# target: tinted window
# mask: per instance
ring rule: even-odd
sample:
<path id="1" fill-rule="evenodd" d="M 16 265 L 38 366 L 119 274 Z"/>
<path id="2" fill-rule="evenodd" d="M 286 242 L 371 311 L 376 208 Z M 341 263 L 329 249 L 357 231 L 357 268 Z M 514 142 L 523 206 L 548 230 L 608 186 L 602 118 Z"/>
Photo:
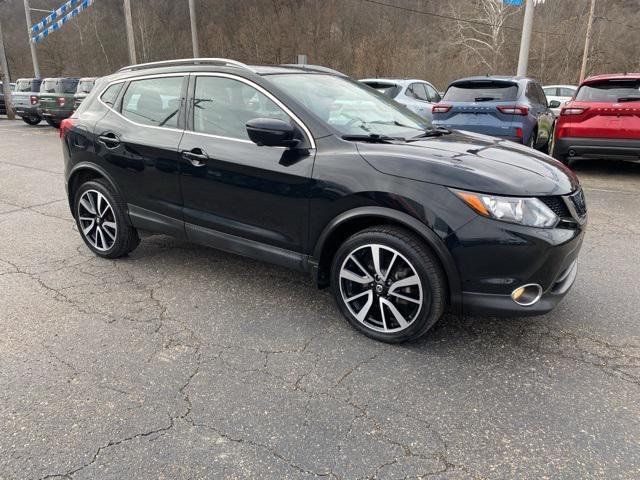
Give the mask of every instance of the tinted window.
<path id="1" fill-rule="evenodd" d="M 535 92 L 536 97 L 539 104 L 546 106 L 547 104 L 547 99 L 540 85 L 536 83 L 537 84 L 533 84 Z"/>
<path id="2" fill-rule="evenodd" d="M 132 81 L 126 91 L 122 103 L 122 115 L 137 123 L 155 126 L 176 127 L 180 105 L 183 77 L 164 77 L 139 80 Z"/>
<path id="3" fill-rule="evenodd" d="M 221 77 L 212 77 L 205 76 L 197 78 L 195 85 L 193 131 L 209 134 L 240 139 L 248 139 L 246 124 L 249 120 L 256 118 L 274 118 L 290 122 L 289 116 L 269 98 L 251 86 L 237 80 Z"/>
<path id="4" fill-rule="evenodd" d="M 58 83 L 59 88 L 58 93 L 65 93 L 69 94 L 71 93 L 75 93 L 77 88 L 78 82 L 78 80 L 65 79 Z"/>
<path id="5" fill-rule="evenodd" d="M 424 84 L 426 89 L 429 100 L 430 101 L 436 103 L 440 101 L 441 97 L 439 93 L 433 88 L 429 85 Z"/>
<path id="6" fill-rule="evenodd" d="M 543 89 L 546 96 L 558 96 L 558 89 L 554 87 L 548 87 Z"/>
<path id="7" fill-rule="evenodd" d="M 117 83 L 108 87 L 102 94 L 100 98 L 104 103 L 108 105 L 113 107 L 120 91 L 124 83 Z"/>
<path id="8" fill-rule="evenodd" d="M 400 91 L 401 87 L 395 84 L 391 84 L 382 82 L 362 82 L 375 89 L 381 93 L 391 98 L 395 98 Z"/>
<path id="9" fill-rule="evenodd" d="M 423 83 L 412 83 L 407 89 L 407 95 L 411 97 L 415 98 L 419 100 L 426 101 L 428 100 L 427 94 Z"/>
<path id="10" fill-rule="evenodd" d="M 559 91 L 559 96 L 567 97 L 571 97 L 574 95 L 575 91 L 575 89 L 568 88 L 564 87 L 558 89 Z"/>
<path id="11" fill-rule="evenodd" d="M 596 102 L 615 103 L 620 101 L 620 99 L 633 99 L 637 98 L 640 102 L 640 80 L 623 81 L 618 80 L 614 81 L 607 81 L 580 86 L 576 96 L 576 101 Z"/>
<path id="12" fill-rule="evenodd" d="M 497 101 L 513 101 L 517 99 L 518 87 L 516 84 L 503 82 L 481 81 L 483 82 L 472 82 L 458 83 L 449 87 L 444 96 L 443 101 L 464 102 Z"/>

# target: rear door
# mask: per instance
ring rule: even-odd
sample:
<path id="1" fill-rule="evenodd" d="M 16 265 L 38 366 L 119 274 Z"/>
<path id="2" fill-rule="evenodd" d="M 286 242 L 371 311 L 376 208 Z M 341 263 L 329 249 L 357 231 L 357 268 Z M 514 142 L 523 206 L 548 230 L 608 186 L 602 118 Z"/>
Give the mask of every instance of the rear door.
<path id="1" fill-rule="evenodd" d="M 569 104 L 574 112 L 580 112 L 567 117 L 570 122 L 570 131 L 567 136 L 576 137 L 607 138 L 613 139 L 630 138 L 640 139 L 640 79 L 636 78 L 628 79 L 619 79 L 603 80 L 583 84 L 579 89 L 574 100 Z"/>
<path id="2" fill-rule="evenodd" d="M 179 236 L 184 234 L 182 222 L 182 203 L 178 167 L 178 147 L 183 134 L 184 116 L 182 109 L 186 93 L 187 77 L 183 74 L 166 74 L 142 77 L 107 88 L 101 95 L 100 100 L 108 109 L 106 115 L 97 121 L 94 129 L 95 147 L 99 162 L 127 195 L 130 215 L 137 226 L 151 230 L 163 230 Z"/>
<path id="3" fill-rule="evenodd" d="M 454 83 L 448 88 L 442 100 L 441 105 L 451 107 L 445 112 L 441 109 L 433 114 L 433 123 L 451 128 L 470 131 L 498 137 L 516 137 L 515 128 L 512 124 L 513 120 L 513 113 L 503 113 L 499 107 L 514 106 L 518 96 L 518 84 L 513 81 L 489 79 L 476 79 Z"/>

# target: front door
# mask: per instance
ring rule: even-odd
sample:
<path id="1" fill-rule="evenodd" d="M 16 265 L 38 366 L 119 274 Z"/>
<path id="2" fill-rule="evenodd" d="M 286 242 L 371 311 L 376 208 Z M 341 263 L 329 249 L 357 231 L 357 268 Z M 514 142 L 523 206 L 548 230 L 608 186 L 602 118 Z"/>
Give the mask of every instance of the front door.
<path id="1" fill-rule="evenodd" d="M 311 176 L 314 158 L 312 149 L 291 150 L 281 147 L 258 146 L 248 139 L 245 123 L 254 118 L 275 118 L 294 123 L 284 106 L 265 90 L 245 78 L 220 73 L 214 74 L 192 75 L 189 88 L 190 96 L 187 129 L 180 145 L 180 162 L 182 191 L 187 235 L 196 241 L 239 253 L 256 256 L 255 251 L 272 250 L 301 253 L 306 251 L 310 196 L 312 185 Z"/>

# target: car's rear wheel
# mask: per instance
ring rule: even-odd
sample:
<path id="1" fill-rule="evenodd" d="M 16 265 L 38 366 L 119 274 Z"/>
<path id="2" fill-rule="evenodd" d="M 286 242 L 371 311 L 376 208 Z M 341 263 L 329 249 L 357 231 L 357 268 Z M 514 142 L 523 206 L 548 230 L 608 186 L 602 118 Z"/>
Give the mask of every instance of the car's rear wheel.
<path id="1" fill-rule="evenodd" d="M 378 226 L 361 231 L 348 238 L 339 248 L 332 263 L 331 282 L 334 297 L 342 313 L 353 327 L 376 340 L 393 343 L 417 339 L 426 333 L 441 317 L 446 299 L 445 277 L 436 258 L 420 238 L 405 229 L 389 226 Z"/>
<path id="2" fill-rule="evenodd" d="M 136 248 L 140 241 L 137 230 L 128 223 L 126 217 L 126 204 L 119 194 L 112 189 L 107 182 L 100 179 L 87 182 L 81 185 L 75 195 L 74 204 L 74 213 L 78 229 L 85 243 L 96 255 L 106 258 L 116 258 L 127 254 Z"/>
<path id="3" fill-rule="evenodd" d="M 28 117 L 24 116 L 26 117 L 22 117 L 22 120 L 29 125 L 36 125 L 40 123 L 42 119 L 41 118 L 37 116 Z"/>
<path id="4" fill-rule="evenodd" d="M 55 128 L 60 128 L 60 124 L 61 122 L 59 120 L 47 117 L 45 117 L 45 119 L 46 123 Z"/>

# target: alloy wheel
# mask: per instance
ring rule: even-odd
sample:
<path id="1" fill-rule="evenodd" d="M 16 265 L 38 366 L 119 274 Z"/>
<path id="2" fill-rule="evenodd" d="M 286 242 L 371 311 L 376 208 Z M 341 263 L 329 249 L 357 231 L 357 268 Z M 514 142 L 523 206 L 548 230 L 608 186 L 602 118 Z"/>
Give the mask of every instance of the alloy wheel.
<path id="1" fill-rule="evenodd" d="M 82 195 L 78 203 L 78 214 L 79 225 L 83 235 L 87 240 L 96 250 L 104 252 L 112 248 L 116 240 L 117 234 L 117 224 L 112 206 L 103 194 L 95 190 L 87 190 Z"/>
<path id="2" fill-rule="evenodd" d="M 351 314 L 366 327 L 379 332 L 392 333 L 404 330 L 412 324 L 421 312 L 425 298 L 421 280 L 415 268 L 406 257 L 391 247 L 379 244 L 368 244 L 355 249 L 348 254 L 342 264 L 339 273 L 340 293 L 343 301 Z"/>

